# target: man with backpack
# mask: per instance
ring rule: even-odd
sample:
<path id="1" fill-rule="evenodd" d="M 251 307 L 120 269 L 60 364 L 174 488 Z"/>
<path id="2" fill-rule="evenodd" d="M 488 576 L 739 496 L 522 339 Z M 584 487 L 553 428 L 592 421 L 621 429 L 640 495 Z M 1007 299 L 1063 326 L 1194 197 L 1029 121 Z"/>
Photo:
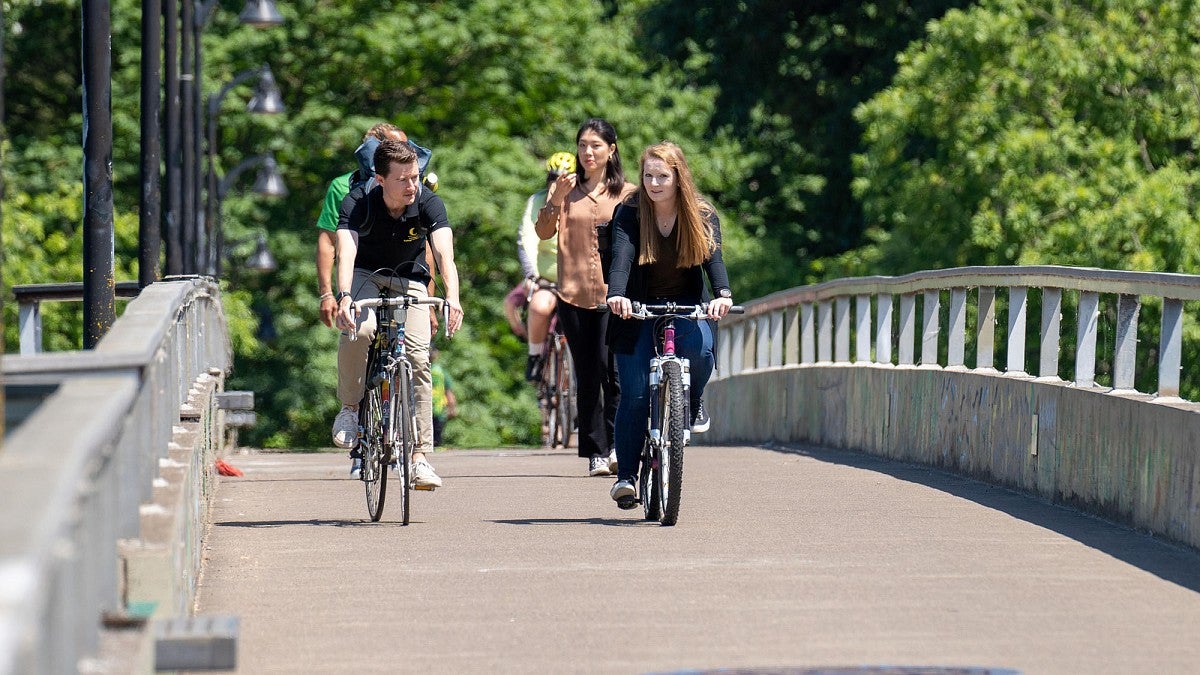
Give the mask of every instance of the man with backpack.
<path id="1" fill-rule="evenodd" d="M 339 211 L 342 201 L 350 190 L 351 184 L 366 182 L 374 175 L 373 154 L 378 142 L 391 139 L 410 144 L 417 151 L 420 171 L 424 173 L 432 153 L 427 149 L 412 143 L 404 132 L 393 124 L 383 122 L 372 126 L 364 136 L 363 141 L 355 153 L 360 168 L 335 178 L 330 182 L 317 223 L 318 233 L 316 252 L 316 262 L 321 322 L 332 328 L 337 307 L 331 282 L 336 246 L 336 234 Z"/>
<path id="2" fill-rule="evenodd" d="M 444 283 L 448 333 L 452 335 L 461 326 L 463 315 L 453 249 L 453 237 L 443 201 L 431 190 L 422 188 L 417 154 L 409 145 L 395 140 L 381 141 L 374 153 L 375 180 L 352 187 L 340 208 L 337 237 L 337 327 L 344 331 L 338 342 L 338 394 L 342 407 L 333 424 L 334 443 L 342 447 L 353 447 L 358 431 L 358 407 L 364 392 L 369 347 L 376 327 L 373 310 L 356 317 L 353 302 L 377 296 L 382 287 L 419 298 L 426 297 L 433 272 L 424 264 L 426 245 L 430 246 Z M 433 336 L 427 310 L 415 305 L 406 316 L 406 350 L 412 365 L 417 408 L 417 447 L 412 454 L 413 486 L 421 490 L 440 487 L 442 482 L 424 456 L 433 450 L 432 391 L 429 351 Z M 358 339 L 350 340 L 351 330 Z"/>

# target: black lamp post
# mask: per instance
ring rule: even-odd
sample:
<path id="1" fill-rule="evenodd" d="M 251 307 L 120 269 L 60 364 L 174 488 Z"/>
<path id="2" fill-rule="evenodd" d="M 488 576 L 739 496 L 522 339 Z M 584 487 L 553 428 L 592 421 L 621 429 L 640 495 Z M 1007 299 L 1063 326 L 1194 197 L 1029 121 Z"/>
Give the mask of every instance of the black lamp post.
<path id="1" fill-rule="evenodd" d="M 272 154 L 268 153 L 249 158 L 240 163 L 221 179 L 216 188 L 215 214 L 213 246 L 210 255 L 213 267 L 212 276 L 219 277 L 221 273 L 224 241 L 221 207 L 224 198 L 233 183 L 242 173 L 250 168 L 258 166 L 259 170 L 254 186 L 254 192 L 269 197 L 282 197 L 287 195 L 288 191 Z M 260 234 L 260 246 L 252 260 L 257 258 L 259 264 L 264 265 L 261 269 L 266 270 L 266 263 L 261 255 L 265 252 L 272 270 L 275 261 L 266 247 L 265 237 Z"/>
<path id="2" fill-rule="evenodd" d="M 223 99 L 233 88 L 257 76 L 258 82 L 254 95 L 247 104 L 247 111 L 257 114 L 278 114 L 284 112 L 284 104 L 270 68 L 266 65 L 240 72 L 215 95 L 210 97 L 207 108 L 208 147 L 207 200 L 204 219 L 206 232 L 210 241 L 213 237 L 213 226 L 218 224 L 219 201 L 224 195 L 224 191 L 218 188 L 216 172 L 217 119 Z M 219 254 L 220 248 L 219 243 L 215 246 L 208 246 L 207 267 L 208 274 L 219 274 Z"/>
<path id="3" fill-rule="evenodd" d="M 201 35 L 209 21 L 219 0 L 183 0 L 195 3 L 191 26 L 193 35 L 191 59 L 194 63 L 194 78 L 188 83 L 193 91 L 190 110 L 191 118 L 185 125 L 185 131 L 192 130 L 190 141 L 191 145 L 185 152 L 186 158 L 194 159 L 194 180 L 188 187 L 192 192 L 190 202 L 199 210 L 204 190 L 201 182 L 204 132 L 200 85 L 203 70 Z M 209 259 L 212 218 L 211 208 L 213 184 L 211 180 L 206 180 L 208 198 L 205 202 L 205 212 L 203 216 L 195 215 L 186 223 L 194 229 L 190 237 L 194 244 L 191 257 L 194 261 L 198 272 L 211 265 Z M 268 28 L 280 25 L 285 21 L 272 0 L 247 0 L 239 17 L 239 23 L 257 28 Z M 209 174 L 212 170 L 212 131 L 210 127 L 209 132 Z"/>

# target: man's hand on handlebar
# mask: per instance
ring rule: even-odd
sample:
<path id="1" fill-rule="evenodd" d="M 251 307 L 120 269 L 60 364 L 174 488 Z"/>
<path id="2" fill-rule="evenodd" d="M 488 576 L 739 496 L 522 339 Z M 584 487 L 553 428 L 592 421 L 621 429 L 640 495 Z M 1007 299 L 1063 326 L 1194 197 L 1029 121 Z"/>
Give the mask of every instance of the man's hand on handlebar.
<path id="1" fill-rule="evenodd" d="M 447 313 L 447 323 L 446 330 L 447 336 L 451 336 L 461 328 L 463 320 L 464 314 L 463 310 L 459 302 L 446 299 L 445 303 L 448 308 Z"/>
<path id="2" fill-rule="evenodd" d="M 336 323 L 336 327 L 340 330 L 344 330 L 353 332 L 357 330 L 356 321 L 357 310 L 353 302 L 353 298 L 347 295 L 342 297 L 338 303 L 337 312 L 335 317 Z"/>

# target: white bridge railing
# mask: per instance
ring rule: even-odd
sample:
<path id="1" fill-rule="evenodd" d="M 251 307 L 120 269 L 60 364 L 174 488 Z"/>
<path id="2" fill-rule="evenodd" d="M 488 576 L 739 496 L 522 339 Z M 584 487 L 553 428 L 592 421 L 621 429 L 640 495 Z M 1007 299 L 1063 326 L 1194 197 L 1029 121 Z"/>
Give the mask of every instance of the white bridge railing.
<path id="1" fill-rule="evenodd" d="M 732 315 L 721 322 L 720 354 L 721 376 L 735 375 L 747 370 L 794 364 L 865 363 L 996 370 L 998 289 L 1006 300 L 1003 372 L 1059 379 L 1065 292 L 1075 294 L 1075 302 L 1070 303 L 1075 329 L 1072 377 L 1064 378 L 1081 387 L 1096 386 L 1098 342 L 1103 296 L 1112 296 L 1112 329 L 1111 388 L 1118 391 L 1134 391 L 1139 319 L 1144 302 L 1161 308 L 1157 325 L 1157 386 L 1154 392 L 1158 397 L 1179 397 L 1185 301 L 1200 300 L 1200 276 L 1046 266 L 1023 267 L 972 267 L 920 272 L 898 277 L 849 278 L 782 291 L 748 304 L 745 315 Z M 1040 322 L 1036 337 L 1036 371 L 1030 372 L 1027 346 L 1030 290 L 1040 296 Z M 974 364 L 966 363 L 968 345 L 974 348 Z M 973 330 L 967 331 L 968 315 L 973 317 Z"/>

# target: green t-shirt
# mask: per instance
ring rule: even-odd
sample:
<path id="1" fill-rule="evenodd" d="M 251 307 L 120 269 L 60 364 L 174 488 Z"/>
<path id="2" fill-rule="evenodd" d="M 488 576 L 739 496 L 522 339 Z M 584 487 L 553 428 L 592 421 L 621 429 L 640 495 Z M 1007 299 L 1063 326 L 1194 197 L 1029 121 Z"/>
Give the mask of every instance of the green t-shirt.
<path id="1" fill-rule="evenodd" d="M 350 179 L 354 172 L 351 172 L 336 178 L 329 184 L 321 213 L 317 222 L 317 227 L 326 231 L 336 232 L 338 223 L 340 207 L 343 200 L 349 192 Z"/>
<path id="2" fill-rule="evenodd" d="M 432 386 L 432 410 L 434 416 L 440 418 L 446 416 L 447 412 L 448 402 L 447 390 L 452 388 L 452 383 L 450 377 L 445 371 L 439 363 L 433 363 L 430 367 Z"/>

